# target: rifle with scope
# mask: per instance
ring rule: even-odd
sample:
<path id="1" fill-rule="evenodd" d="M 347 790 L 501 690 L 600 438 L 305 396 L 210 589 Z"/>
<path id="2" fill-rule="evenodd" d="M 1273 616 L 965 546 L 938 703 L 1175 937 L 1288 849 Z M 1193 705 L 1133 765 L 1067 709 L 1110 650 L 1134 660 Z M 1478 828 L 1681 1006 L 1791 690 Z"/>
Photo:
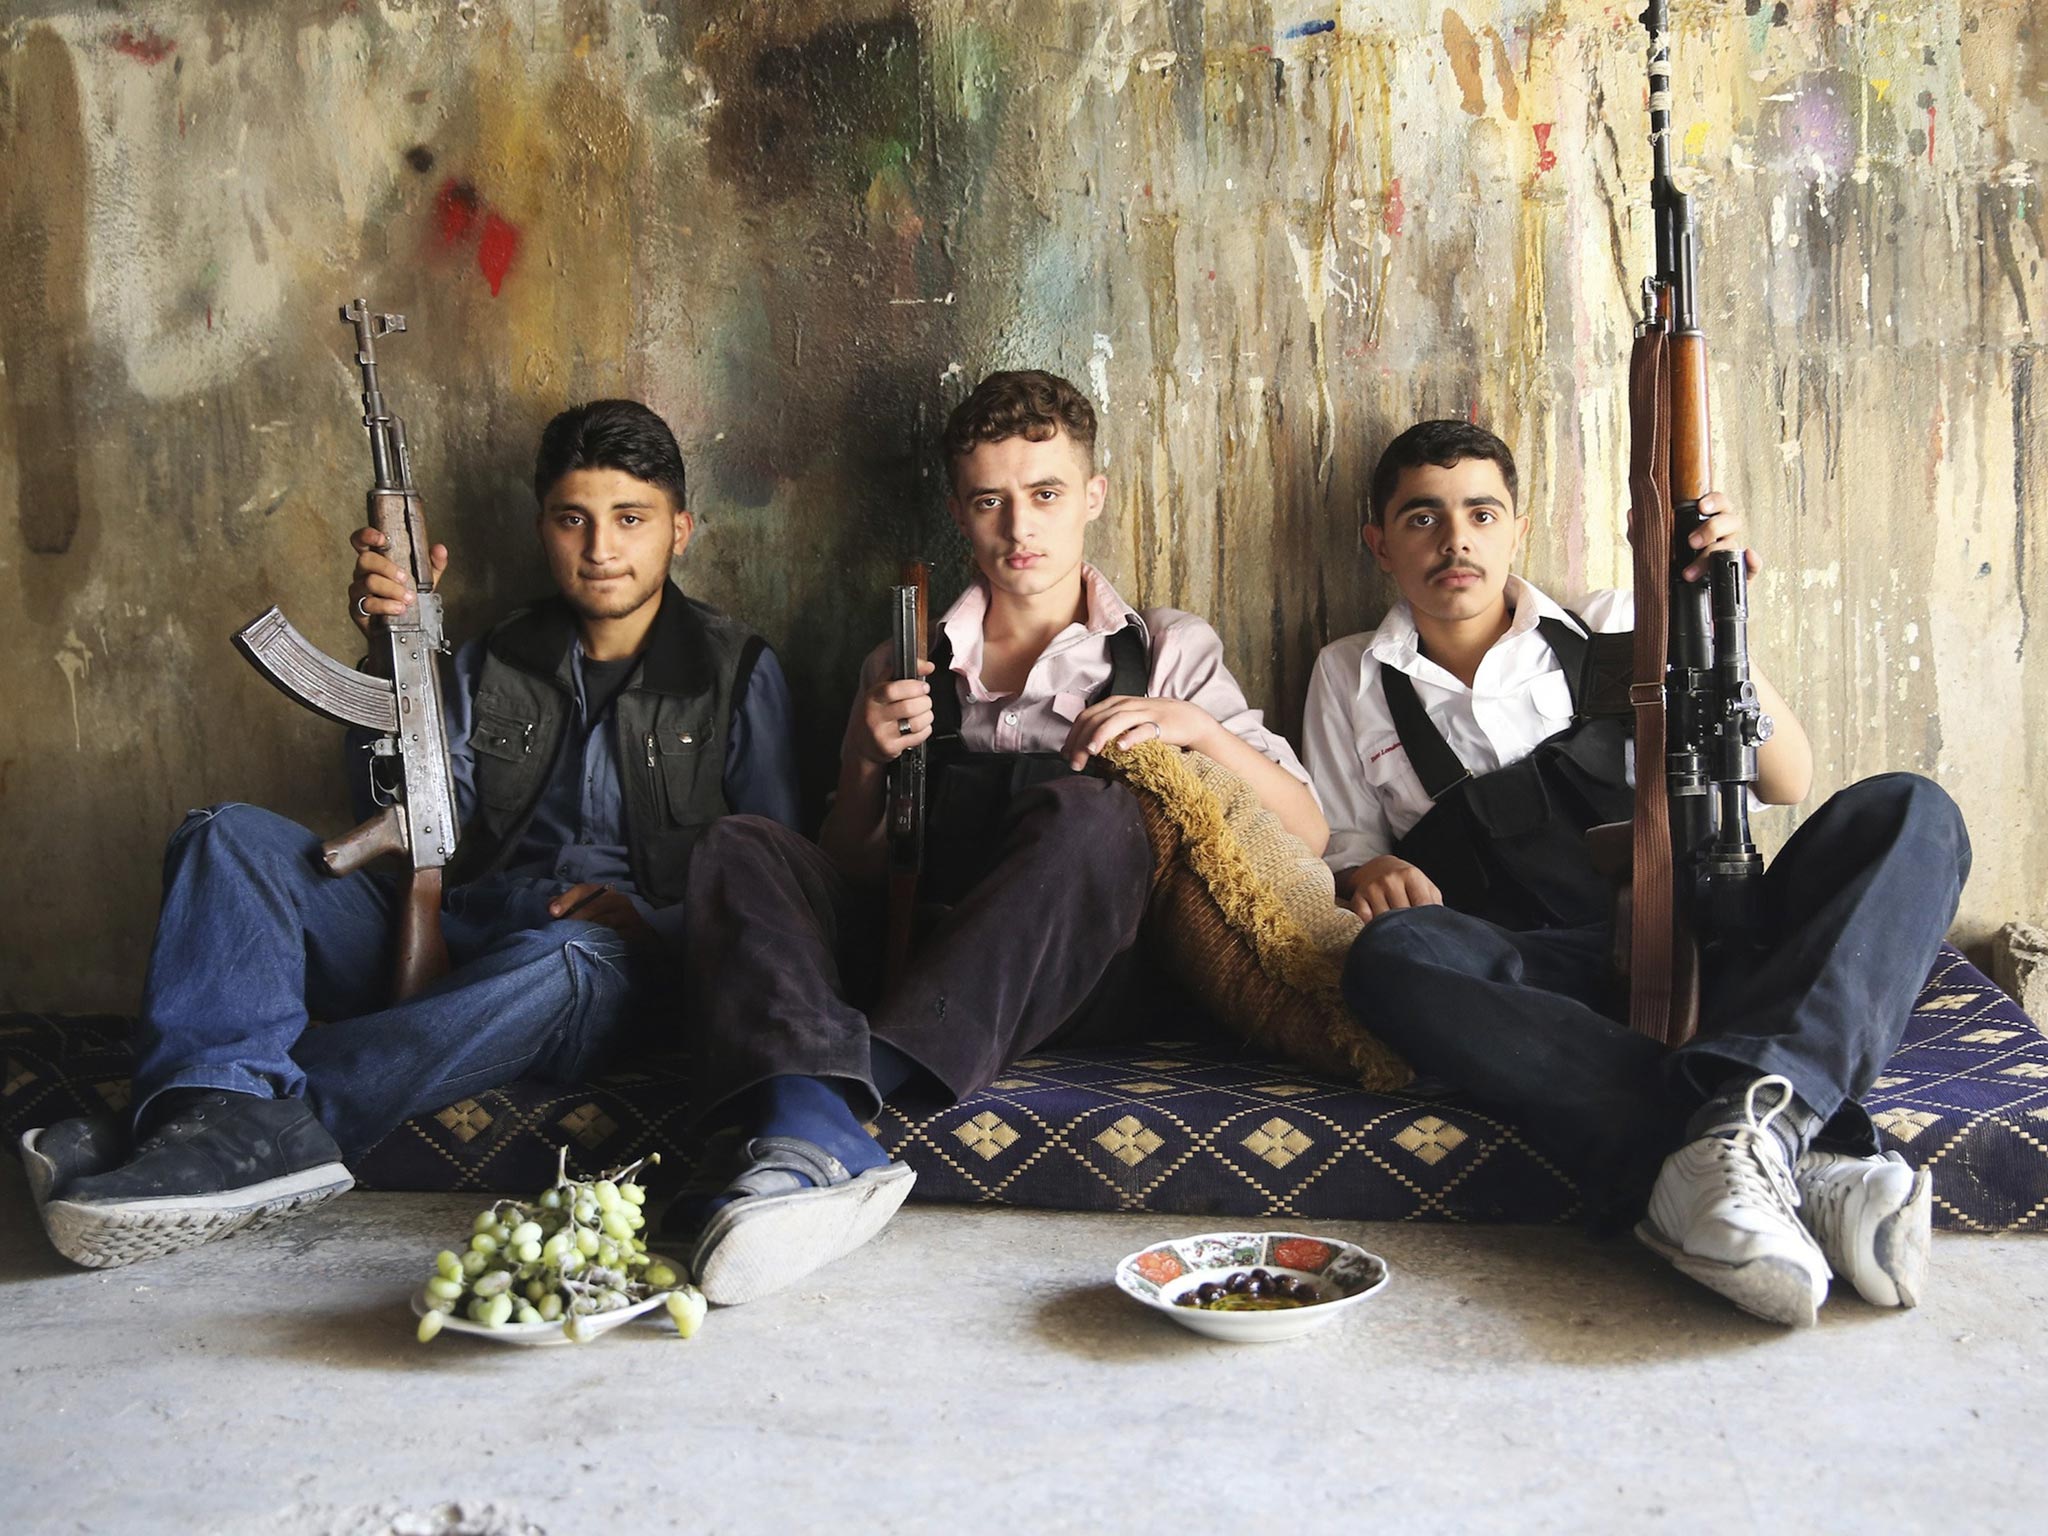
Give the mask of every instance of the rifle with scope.
<path id="1" fill-rule="evenodd" d="M 1655 270 L 1645 281 L 1630 366 L 1630 539 L 1635 551 L 1636 610 L 1630 702 L 1635 722 L 1636 787 L 1628 913 L 1631 1028 L 1675 1047 L 1697 1030 L 1700 954 L 1741 950 L 1757 935 L 1763 862 L 1750 835 L 1748 797 L 1757 777 L 1757 747 L 1772 735 L 1749 670 L 1747 573 L 1740 551 L 1718 551 L 1708 557 L 1702 581 L 1684 580 L 1701 500 L 1712 488 L 1707 352 L 1698 317 L 1698 246 L 1690 200 L 1673 179 L 1671 148 L 1671 55 L 1668 0 L 1651 0 L 1646 10 Z"/>

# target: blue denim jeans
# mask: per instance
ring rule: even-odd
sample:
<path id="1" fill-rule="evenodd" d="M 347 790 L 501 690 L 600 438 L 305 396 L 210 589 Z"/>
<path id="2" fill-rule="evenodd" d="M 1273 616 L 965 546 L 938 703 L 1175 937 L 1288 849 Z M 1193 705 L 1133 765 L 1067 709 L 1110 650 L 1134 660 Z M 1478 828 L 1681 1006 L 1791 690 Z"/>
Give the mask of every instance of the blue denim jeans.
<path id="1" fill-rule="evenodd" d="M 1824 1144 L 1867 1155 L 1878 1150 L 1875 1130 L 1857 1102 L 1895 1051 L 1957 907 L 1971 862 L 1961 812 L 1936 784 L 1909 773 L 1858 781 L 1830 798 L 1793 833 L 1763 876 L 1768 939 L 1759 955 L 1703 977 L 1700 1032 L 1672 1051 L 1624 1027 L 1626 994 L 1611 970 L 1611 925 L 1515 932 L 1440 905 L 1397 910 L 1370 921 L 1349 953 L 1342 985 L 1353 1012 L 1425 1077 L 1468 1091 L 1483 1106 L 1513 1120 L 1534 1144 L 1586 1182 L 1594 1200 L 1632 1218 L 1694 1109 L 1732 1078 L 1781 1073 L 1825 1124 Z"/>
<path id="2" fill-rule="evenodd" d="M 348 1155 L 365 1150 L 407 1119 L 524 1075 L 574 1082 L 590 1075 L 626 1031 L 647 995 L 652 967 L 629 956 L 622 936 L 599 924 L 551 919 L 545 909 L 558 887 L 535 881 L 485 881 L 448 892 L 442 917 L 452 968 L 440 981 L 403 1003 L 390 1004 L 397 882 L 364 872 L 336 879 L 324 870 L 315 834 L 257 806 L 226 804 L 190 813 L 167 845 L 164 900 L 145 986 L 133 1094 L 136 1114 L 166 1088 L 213 1088 L 273 1097 L 302 1096 Z"/>

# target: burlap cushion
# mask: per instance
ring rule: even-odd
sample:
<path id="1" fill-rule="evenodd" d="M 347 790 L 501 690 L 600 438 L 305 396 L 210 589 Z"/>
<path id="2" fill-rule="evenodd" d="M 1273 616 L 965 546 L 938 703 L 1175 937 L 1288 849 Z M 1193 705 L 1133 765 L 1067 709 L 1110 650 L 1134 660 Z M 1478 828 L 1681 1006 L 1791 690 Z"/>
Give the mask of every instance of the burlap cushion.
<path id="1" fill-rule="evenodd" d="M 1339 986 L 1344 957 L 1361 929 L 1360 919 L 1335 902 L 1333 878 L 1327 866 L 1290 833 L 1241 778 L 1204 755 L 1155 742 L 1106 754 L 1106 763 L 1140 800 L 1156 857 L 1155 886 L 1145 934 L 1165 964 L 1222 1025 L 1252 1045 L 1376 1090 L 1396 1089 L 1411 1081 L 1412 1072 L 1391 1050 L 1359 1026 L 1343 1002 Z"/>

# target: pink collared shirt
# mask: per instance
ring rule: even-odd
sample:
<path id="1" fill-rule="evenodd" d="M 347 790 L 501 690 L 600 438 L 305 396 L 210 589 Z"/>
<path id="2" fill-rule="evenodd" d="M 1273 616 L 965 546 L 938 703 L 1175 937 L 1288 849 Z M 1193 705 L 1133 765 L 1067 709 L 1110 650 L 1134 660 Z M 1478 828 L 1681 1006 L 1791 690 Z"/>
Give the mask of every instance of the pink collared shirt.
<path id="1" fill-rule="evenodd" d="M 961 737 L 967 750 L 985 752 L 1057 751 L 1064 747 L 1071 724 L 1113 673 L 1108 636 L 1128 626 L 1132 609 L 1097 570 L 1085 564 L 1081 569 L 1088 616 L 1057 634 L 1034 663 L 1020 692 L 997 697 L 983 685 L 984 627 L 989 598 L 985 583 L 977 577 L 939 620 L 954 653 L 950 669 L 961 701 Z M 1262 712 L 1251 707 L 1223 660 L 1221 639 L 1205 620 L 1179 609 L 1151 608 L 1141 614 L 1152 647 L 1148 696 L 1180 699 L 1199 705 L 1231 732 L 1306 786 L 1309 776 L 1286 739 L 1264 728 Z M 868 656 L 851 714 L 858 731 L 865 694 L 888 675 L 889 649 L 886 643 Z"/>

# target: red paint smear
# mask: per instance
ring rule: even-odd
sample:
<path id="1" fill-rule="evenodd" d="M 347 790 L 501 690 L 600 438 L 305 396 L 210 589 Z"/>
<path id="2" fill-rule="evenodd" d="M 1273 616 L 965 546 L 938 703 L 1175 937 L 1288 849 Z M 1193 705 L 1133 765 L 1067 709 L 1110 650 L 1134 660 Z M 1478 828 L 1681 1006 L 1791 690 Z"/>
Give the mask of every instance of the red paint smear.
<path id="1" fill-rule="evenodd" d="M 205 323 L 208 331 L 213 330 L 213 313 L 211 305 L 205 306 Z"/>
<path id="2" fill-rule="evenodd" d="M 1397 177 L 1391 181 L 1385 195 L 1383 211 L 1383 226 L 1387 235 L 1394 236 L 1401 234 L 1405 218 L 1406 208 L 1402 193 L 1401 179 Z"/>
<path id="3" fill-rule="evenodd" d="M 146 64 L 154 65 L 162 62 L 176 50 L 175 42 L 160 35 L 152 28 L 147 28 L 139 35 L 130 29 L 124 28 L 108 37 L 109 44 L 119 52 Z"/>
<path id="4" fill-rule="evenodd" d="M 1553 170 L 1557 162 L 1556 153 L 1548 147 L 1548 143 L 1554 124 L 1549 121 L 1532 125 L 1533 131 L 1538 149 L 1537 170 L 1539 174 Z"/>
<path id="5" fill-rule="evenodd" d="M 489 283 L 493 297 L 497 296 L 519 249 L 521 237 L 518 229 L 495 213 L 489 213 L 485 219 L 478 249 L 478 265 Z"/>
<path id="6" fill-rule="evenodd" d="M 1932 167 L 1935 163 L 1935 131 L 1936 107 L 1931 103 L 1926 109 L 1928 118 L 1927 137 L 1928 144 L 1927 151 L 1928 162 Z"/>
<path id="7" fill-rule="evenodd" d="M 443 184 L 436 196 L 435 209 L 440 240 L 444 247 L 452 247 L 469 235 L 476 222 L 479 209 L 479 200 L 474 189 L 466 183 L 451 179 Z"/>

